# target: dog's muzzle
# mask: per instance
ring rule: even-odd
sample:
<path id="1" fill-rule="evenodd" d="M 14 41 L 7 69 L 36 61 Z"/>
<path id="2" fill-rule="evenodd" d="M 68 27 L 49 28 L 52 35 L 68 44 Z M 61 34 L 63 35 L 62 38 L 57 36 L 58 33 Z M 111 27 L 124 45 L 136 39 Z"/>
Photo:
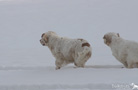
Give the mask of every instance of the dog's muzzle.
<path id="1" fill-rule="evenodd" d="M 46 45 L 44 40 L 42 39 L 41 38 L 40 42 L 44 47 Z"/>
<path id="2" fill-rule="evenodd" d="M 103 39 L 105 44 L 107 44 L 106 37 L 104 35 Z"/>

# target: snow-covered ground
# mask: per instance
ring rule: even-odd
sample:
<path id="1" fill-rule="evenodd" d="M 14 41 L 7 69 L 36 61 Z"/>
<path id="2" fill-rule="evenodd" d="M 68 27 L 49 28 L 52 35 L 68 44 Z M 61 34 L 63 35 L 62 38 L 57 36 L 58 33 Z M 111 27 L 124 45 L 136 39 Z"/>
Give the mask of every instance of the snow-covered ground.
<path id="1" fill-rule="evenodd" d="M 131 69 L 121 68 L 124 66 L 116 60 L 112 55 L 111 51 L 103 42 L 103 37 L 105 33 L 110 32 L 116 32 L 120 33 L 121 37 L 131 40 L 138 41 L 138 0 L 0 0 L 0 90 L 104 90 L 132 90 L 133 86 L 131 84 L 133 83 L 138 85 L 138 69 Z M 42 33 L 49 31 L 50 30 L 54 31 L 62 36 L 73 38 L 83 38 L 87 40 L 91 43 L 93 50 L 93 55 L 91 59 L 87 62 L 85 68 L 74 68 L 73 64 L 64 67 L 59 70 L 55 70 L 55 60 L 48 48 L 41 45 L 39 41 Z M 137 88 L 133 90 L 138 90 Z"/>

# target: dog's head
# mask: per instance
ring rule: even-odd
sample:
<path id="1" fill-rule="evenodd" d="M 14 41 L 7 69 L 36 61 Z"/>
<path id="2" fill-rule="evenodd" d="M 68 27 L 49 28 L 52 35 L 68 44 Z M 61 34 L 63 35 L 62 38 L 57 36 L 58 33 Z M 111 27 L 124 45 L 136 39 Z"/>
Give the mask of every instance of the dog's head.
<path id="1" fill-rule="evenodd" d="M 129 85 L 133 86 L 136 84 L 133 83 Z"/>
<path id="2" fill-rule="evenodd" d="M 50 36 L 55 35 L 56 35 L 56 33 L 52 31 L 48 31 L 48 32 L 42 34 L 41 37 L 40 42 L 43 46 L 47 46 L 49 41 Z"/>
<path id="3" fill-rule="evenodd" d="M 119 33 L 115 33 L 112 32 L 105 34 L 103 38 L 104 39 L 104 43 L 108 46 L 110 46 L 110 45 L 112 42 L 112 38 L 115 37 L 120 37 Z"/>

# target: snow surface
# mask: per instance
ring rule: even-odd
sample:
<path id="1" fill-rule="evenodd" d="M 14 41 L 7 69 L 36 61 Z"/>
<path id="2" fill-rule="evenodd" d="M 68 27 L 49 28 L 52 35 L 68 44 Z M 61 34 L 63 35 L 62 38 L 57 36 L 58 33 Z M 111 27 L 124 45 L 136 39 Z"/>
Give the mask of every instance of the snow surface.
<path id="1" fill-rule="evenodd" d="M 0 90 L 104 90 L 132 90 L 131 82 L 138 85 L 138 69 L 131 69 L 121 68 L 124 66 L 116 60 L 112 55 L 111 51 L 103 42 L 103 37 L 105 33 L 110 32 L 118 32 L 123 38 L 131 40 L 138 41 L 138 9 L 138 0 L 1 0 L 0 3 Z M 93 53 L 92 57 L 86 64 L 85 68 L 74 68 L 73 64 L 64 67 L 59 70 L 55 70 L 55 60 L 51 53 L 47 47 L 42 47 L 39 41 L 42 33 L 49 31 L 50 30 L 54 31 L 61 36 L 69 37 L 74 38 L 83 38 L 87 40 L 91 43 L 93 49 Z"/>

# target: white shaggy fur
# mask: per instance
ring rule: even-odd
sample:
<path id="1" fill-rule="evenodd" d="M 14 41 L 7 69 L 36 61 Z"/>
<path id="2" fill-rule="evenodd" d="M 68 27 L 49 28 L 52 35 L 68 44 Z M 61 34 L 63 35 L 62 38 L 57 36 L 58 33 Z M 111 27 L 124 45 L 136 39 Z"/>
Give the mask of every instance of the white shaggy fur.
<path id="1" fill-rule="evenodd" d="M 113 56 L 118 60 L 127 68 L 135 68 L 133 67 L 138 66 L 138 43 L 137 43 L 133 41 L 125 40 L 123 38 L 122 39 L 118 33 L 108 33 L 104 35 L 103 40 L 104 38 L 104 43 L 110 47 L 112 52 Z"/>
<path id="2" fill-rule="evenodd" d="M 56 69 L 60 69 L 63 65 L 64 64 L 74 63 L 76 65 L 74 66 L 80 67 L 84 67 L 86 61 L 90 58 L 92 53 L 90 44 L 85 40 L 83 39 L 71 39 L 63 37 L 58 36 L 55 32 L 50 31 L 48 32 L 47 32 L 43 34 L 42 35 L 42 40 L 41 38 L 40 43 L 44 46 L 48 46 L 48 47 L 51 51 L 53 55 L 56 59 L 55 65 L 56 63 Z"/>
<path id="3" fill-rule="evenodd" d="M 138 89 L 138 85 L 136 85 L 133 83 L 130 85 L 133 87 L 132 90 Z"/>

